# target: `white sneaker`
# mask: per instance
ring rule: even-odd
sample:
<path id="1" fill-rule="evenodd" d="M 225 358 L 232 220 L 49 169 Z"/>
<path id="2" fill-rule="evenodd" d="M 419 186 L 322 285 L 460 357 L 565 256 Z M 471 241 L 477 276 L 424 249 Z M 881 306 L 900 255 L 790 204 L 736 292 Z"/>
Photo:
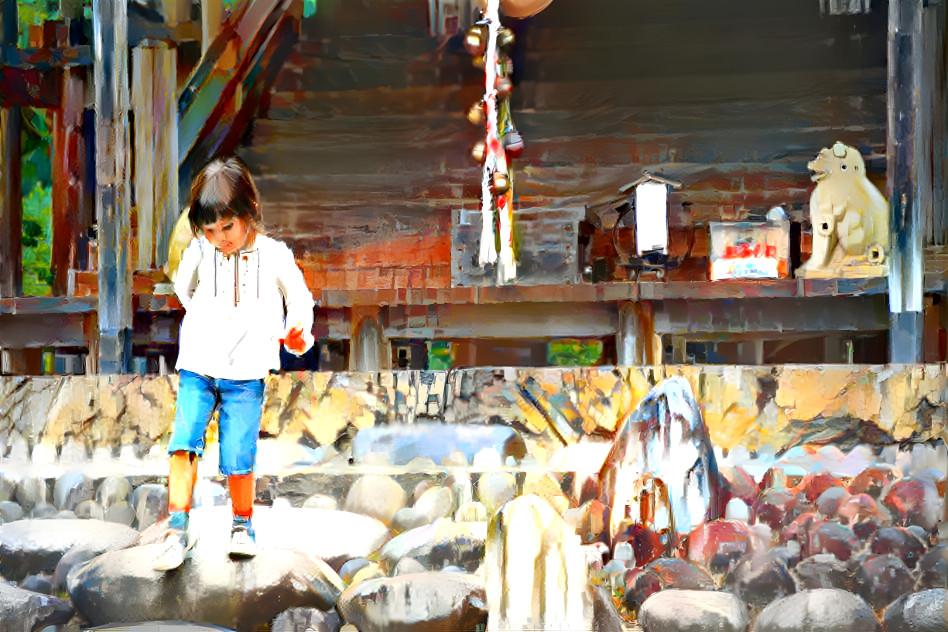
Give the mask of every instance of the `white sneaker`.
<path id="1" fill-rule="evenodd" d="M 181 566 L 189 549 L 187 539 L 187 532 L 176 529 L 168 529 L 160 544 L 161 548 L 156 558 L 153 569 L 159 571 L 167 571 L 175 569 Z"/>
<path id="2" fill-rule="evenodd" d="M 229 554 L 231 558 L 249 558 L 256 556 L 256 550 L 255 533 L 250 519 L 243 519 L 235 516 L 232 527 Z"/>

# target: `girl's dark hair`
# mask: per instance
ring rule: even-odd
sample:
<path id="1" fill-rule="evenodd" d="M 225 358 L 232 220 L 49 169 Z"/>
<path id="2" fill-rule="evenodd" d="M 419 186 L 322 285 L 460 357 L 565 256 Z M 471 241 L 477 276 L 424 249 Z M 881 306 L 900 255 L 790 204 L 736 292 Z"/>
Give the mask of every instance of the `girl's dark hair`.
<path id="1" fill-rule="evenodd" d="M 215 159 L 205 166 L 192 183 L 190 197 L 189 221 L 194 234 L 198 235 L 205 225 L 213 224 L 222 219 L 237 217 L 248 222 L 255 231 L 262 232 L 262 217 L 260 208 L 258 191 L 247 166 L 237 157 Z"/>

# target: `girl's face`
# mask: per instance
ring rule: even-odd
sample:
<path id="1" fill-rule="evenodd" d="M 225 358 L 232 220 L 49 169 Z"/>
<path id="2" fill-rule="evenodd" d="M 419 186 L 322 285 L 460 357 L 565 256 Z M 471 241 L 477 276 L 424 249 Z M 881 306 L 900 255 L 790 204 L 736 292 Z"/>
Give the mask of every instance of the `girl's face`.
<path id="1" fill-rule="evenodd" d="M 249 222 L 235 216 L 230 218 L 222 219 L 213 224 L 208 224 L 203 227 L 204 236 L 212 245 L 226 255 L 230 255 L 236 252 L 246 244 L 250 230 Z"/>

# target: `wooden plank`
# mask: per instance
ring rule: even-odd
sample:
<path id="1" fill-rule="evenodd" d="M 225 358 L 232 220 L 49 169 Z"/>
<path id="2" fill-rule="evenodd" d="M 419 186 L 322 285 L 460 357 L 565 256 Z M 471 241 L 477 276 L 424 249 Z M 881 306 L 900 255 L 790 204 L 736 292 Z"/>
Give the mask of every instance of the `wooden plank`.
<path id="1" fill-rule="evenodd" d="M 922 361 L 923 265 L 921 200 L 917 194 L 918 188 L 924 185 L 918 179 L 926 174 L 921 165 L 931 157 L 919 153 L 925 145 L 921 139 L 932 130 L 920 128 L 925 118 L 920 118 L 922 90 L 920 72 L 922 65 L 922 0 L 905 0 L 889 4 L 888 53 L 887 197 L 890 203 L 892 239 L 889 279 L 889 301 L 891 320 L 889 340 L 891 363 L 913 363 Z"/>
<path id="2" fill-rule="evenodd" d="M 52 225 L 51 270 L 53 274 L 53 294 L 59 296 L 67 293 L 69 271 L 78 267 L 78 246 L 81 228 L 80 215 L 84 194 L 83 163 L 85 155 L 85 141 L 82 126 L 84 113 L 86 73 L 84 69 L 69 69 L 62 73 L 62 108 L 53 113 L 52 188 Z"/>
<path id="3" fill-rule="evenodd" d="M 16 349 L 39 348 L 50 346 L 63 346 L 85 347 L 87 342 L 84 326 L 86 315 L 81 313 L 47 313 L 45 314 L 31 314 L 27 316 L 17 316 L 10 314 L 0 314 L 0 347 L 7 349 Z"/>
<path id="4" fill-rule="evenodd" d="M 98 228 L 98 287 L 99 370 L 103 373 L 127 373 L 130 354 L 132 316 L 131 305 L 130 229 L 128 104 L 129 98 L 127 59 L 127 6 L 124 0 L 102 0 L 95 3 L 93 9 L 93 27 L 96 41 L 101 42 L 94 67 L 96 161 L 96 213 Z"/>
<path id="5" fill-rule="evenodd" d="M 19 296 L 22 292 L 22 250 L 20 241 L 22 230 L 21 159 L 20 148 L 21 111 L 19 105 L 8 105 L 0 110 L 0 298 Z M 17 36 L 17 4 L 15 0 L 0 0 L 0 45 L 15 44 Z"/>
<path id="6" fill-rule="evenodd" d="M 948 10 L 944 1 L 926 6 L 924 17 L 924 47 L 923 58 L 925 59 L 929 86 L 932 135 L 932 198 L 931 211 L 926 213 L 926 245 L 942 245 L 948 243 L 948 205 L 946 205 L 945 193 L 948 188 L 948 169 L 944 166 L 948 156 L 948 135 L 945 130 L 948 125 L 948 46 L 946 46 L 946 14 Z"/>

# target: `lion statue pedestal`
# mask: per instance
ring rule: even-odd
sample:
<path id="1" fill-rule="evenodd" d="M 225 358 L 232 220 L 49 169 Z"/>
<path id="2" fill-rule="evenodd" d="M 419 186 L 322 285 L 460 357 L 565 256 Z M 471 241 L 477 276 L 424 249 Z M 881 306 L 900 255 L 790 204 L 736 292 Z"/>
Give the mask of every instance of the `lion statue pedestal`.
<path id="1" fill-rule="evenodd" d="M 889 272 L 886 260 L 889 249 L 889 209 L 887 201 L 879 191 L 867 178 L 863 158 L 855 148 L 837 142 L 831 148 L 823 148 L 807 166 L 813 173 L 812 178 L 817 184 L 811 195 L 809 213 L 813 234 L 812 256 L 795 272 L 798 278 L 848 278 L 885 276 Z"/>

